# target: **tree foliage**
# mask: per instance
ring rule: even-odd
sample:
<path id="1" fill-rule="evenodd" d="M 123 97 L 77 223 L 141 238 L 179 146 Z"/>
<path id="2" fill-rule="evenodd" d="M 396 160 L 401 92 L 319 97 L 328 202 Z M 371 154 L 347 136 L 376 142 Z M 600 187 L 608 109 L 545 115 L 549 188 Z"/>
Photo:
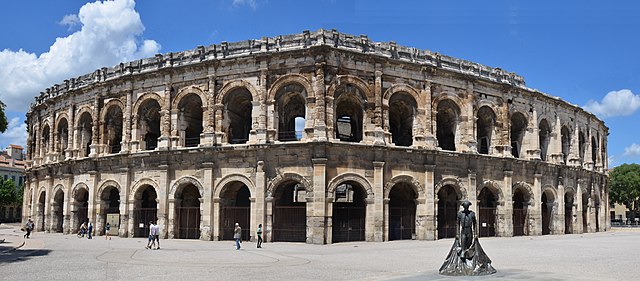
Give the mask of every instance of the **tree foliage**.
<path id="1" fill-rule="evenodd" d="M 8 124 L 4 109 L 5 109 L 6 105 L 1 101 L 0 102 L 0 133 L 4 133 L 6 131 Z"/>
<path id="2" fill-rule="evenodd" d="M 0 205 L 8 205 L 13 203 L 16 202 L 17 198 L 16 189 L 14 182 L 12 180 L 8 179 L 9 180 L 0 180 Z"/>
<path id="3" fill-rule="evenodd" d="M 631 210 L 637 210 L 640 197 L 640 164 L 623 164 L 613 169 L 609 174 L 611 184 L 610 189 L 610 198 L 612 202 L 623 204 Z"/>

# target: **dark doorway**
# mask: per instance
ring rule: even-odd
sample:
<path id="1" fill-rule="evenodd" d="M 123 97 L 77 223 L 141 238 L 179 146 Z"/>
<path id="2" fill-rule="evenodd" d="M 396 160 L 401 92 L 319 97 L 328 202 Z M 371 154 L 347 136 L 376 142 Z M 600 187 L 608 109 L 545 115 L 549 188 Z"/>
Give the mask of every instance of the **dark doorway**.
<path id="1" fill-rule="evenodd" d="M 44 231 L 45 215 L 45 211 L 44 213 L 45 207 L 45 203 L 46 193 L 44 192 L 43 191 L 38 199 L 37 210 L 37 219 L 35 223 L 35 229 L 40 231 Z"/>
<path id="2" fill-rule="evenodd" d="M 585 192 L 582 196 L 582 219 L 583 229 L 583 233 L 587 233 L 588 231 L 588 221 L 589 207 L 588 202 L 589 204 L 589 198 L 587 194 Z"/>
<path id="3" fill-rule="evenodd" d="M 511 139 L 512 153 L 513 157 L 517 158 L 521 158 L 524 151 L 522 147 L 527 127 L 528 122 L 526 117 L 522 113 L 516 112 L 511 117 L 511 128 L 510 135 Z"/>
<path id="4" fill-rule="evenodd" d="M 135 197 L 134 220 L 134 237 L 147 237 L 149 234 L 149 222 L 157 223 L 157 194 L 154 188 L 150 184 L 142 187 L 137 193 Z"/>
<path id="5" fill-rule="evenodd" d="M 389 195 L 389 240 L 400 240 L 413 239 L 415 232 L 415 225 L 416 203 L 417 195 L 411 185 L 405 182 L 401 182 L 393 186 Z"/>
<path id="6" fill-rule="evenodd" d="M 443 100 L 438 103 L 437 109 L 436 120 L 436 135 L 438 146 L 444 150 L 454 151 L 456 150 L 455 141 L 455 137 L 457 129 L 459 118 L 459 113 L 460 111 L 458 107 L 453 101 L 449 100 Z"/>
<path id="7" fill-rule="evenodd" d="M 411 146 L 413 142 L 413 127 L 414 117 L 417 110 L 417 104 L 414 98 L 409 94 L 405 92 L 400 92 L 392 95 L 389 101 L 389 130 L 392 136 L 392 142 L 398 146 Z"/>
<path id="8" fill-rule="evenodd" d="M 102 216 L 103 221 L 106 223 L 107 221 L 107 214 L 118 214 L 121 212 L 119 211 L 120 199 L 119 190 L 115 187 L 109 186 L 102 192 L 101 197 L 102 202 L 104 210 Z M 110 226 L 113 228 L 116 226 L 112 225 Z M 119 222 L 118 227 L 121 225 Z"/>
<path id="9" fill-rule="evenodd" d="M 176 212 L 175 217 L 177 232 L 177 239 L 200 239 L 200 223 L 201 219 L 200 208 L 200 193 L 198 188 L 194 184 L 185 185 L 180 192 L 176 194 L 175 204 Z"/>
<path id="10" fill-rule="evenodd" d="M 529 201 L 522 190 L 518 188 L 514 191 L 513 200 L 513 236 L 520 236 L 527 235 L 527 229 L 526 225 L 528 200 Z"/>
<path id="11" fill-rule="evenodd" d="M 178 106 L 179 110 L 178 117 L 180 138 L 184 147 L 197 147 L 200 143 L 200 135 L 203 131 L 203 110 L 201 97 L 192 93 L 182 98 Z"/>
<path id="12" fill-rule="evenodd" d="M 142 150 L 153 150 L 157 148 L 158 144 L 158 139 L 161 135 L 160 124 L 160 118 L 161 120 L 160 112 L 161 108 L 158 102 L 153 99 L 149 99 L 142 104 L 138 110 L 138 128 L 139 134 L 143 143 Z"/>
<path id="13" fill-rule="evenodd" d="M 117 105 L 111 105 L 107 110 L 107 114 L 105 115 L 104 126 L 104 133 L 103 140 L 107 148 L 107 153 L 119 153 L 122 149 L 121 145 L 123 128 L 123 113 L 121 108 Z"/>
<path id="14" fill-rule="evenodd" d="M 334 197 L 332 223 L 332 243 L 355 241 L 365 241 L 365 225 L 366 209 L 365 194 L 362 187 L 353 182 L 346 182 L 337 186 Z"/>
<path id="15" fill-rule="evenodd" d="M 573 219 L 573 194 L 568 192 L 564 194 L 564 204 L 565 204 L 564 208 L 565 213 L 564 217 L 565 225 L 565 234 L 569 234 L 573 233 L 572 221 Z"/>
<path id="16" fill-rule="evenodd" d="M 541 205 L 542 211 L 542 235 L 547 235 L 551 233 L 552 212 L 553 208 L 553 198 L 550 194 L 549 197 L 545 191 L 542 195 Z"/>
<path id="17" fill-rule="evenodd" d="M 484 187 L 481 191 L 478 199 L 479 201 L 479 219 L 478 228 L 480 237 L 496 237 L 496 223 L 497 207 L 498 201 L 497 197 L 488 187 Z"/>
<path id="18" fill-rule="evenodd" d="M 304 188 L 301 184 L 292 181 L 282 184 L 276 191 L 274 200 L 273 221 L 273 241 L 302 242 L 306 242 L 306 192 Z"/>
<path id="19" fill-rule="evenodd" d="M 286 85 L 277 91 L 276 98 L 276 108 L 278 123 L 278 141 L 295 141 L 300 139 L 302 135 L 302 130 L 304 127 L 304 123 L 297 123 L 299 127 L 301 125 L 302 128 L 296 127 L 296 121 L 301 122 L 300 119 L 305 119 L 306 109 L 306 93 L 304 87 L 296 83 Z"/>
<path id="20" fill-rule="evenodd" d="M 78 231 L 82 223 L 87 223 L 87 226 L 89 221 L 88 214 L 88 206 L 89 208 L 88 201 L 89 195 L 88 190 L 84 188 L 79 188 L 75 193 L 74 198 L 76 202 L 77 209 L 76 214 L 76 224 L 74 227 L 74 232 Z"/>
<path id="21" fill-rule="evenodd" d="M 228 139 L 228 143 L 233 144 L 242 144 L 248 141 L 250 132 L 252 128 L 252 97 L 250 92 L 245 88 L 237 88 L 225 96 L 223 102 L 225 106 L 225 112 L 223 118 L 225 119 L 224 123 L 228 124 L 225 130 Z M 244 226 L 240 226 L 244 229 Z"/>
<path id="22" fill-rule="evenodd" d="M 456 233 L 458 202 L 460 199 L 457 195 L 455 188 L 451 185 L 444 185 L 437 194 L 438 198 L 437 228 L 438 230 L 438 239 L 455 237 Z"/>
<path id="23" fill-rule="evenodd" d="M 482 106 L 477 113 L 477 125 L 476 129 L 477 137 L 478 149 L 478 153 L 483 154 L 488 154 L 491 146 L 491 140 L 494 128 L 496 118 L 494 113 L 492 109 L 488 106 Z"/>
<path id="24" fill-rule="evenodd" d="M 220 198 L 221 210 L 220 216 L 221 232 L 221 240 L 233 240 L 235 223 L 238 222 L 242 230 L 241 239 L 247 242 L 250 238 L 250 211 L 251 205 L 250 196 L 251 196 L 249 188 L 244 184 L 240 182 L 234 182 L 227 185 L 221 194 Z"/>
<path id="25" fill-rule="evenodd" d="M 54 198 L 54 203 L 52 206 L 53 215 L 54 219 L 54 227 L 53 231 L 56 232 L 63 232 L 64 212 L 64 192 L 60 189 L 55 193 Z"/>

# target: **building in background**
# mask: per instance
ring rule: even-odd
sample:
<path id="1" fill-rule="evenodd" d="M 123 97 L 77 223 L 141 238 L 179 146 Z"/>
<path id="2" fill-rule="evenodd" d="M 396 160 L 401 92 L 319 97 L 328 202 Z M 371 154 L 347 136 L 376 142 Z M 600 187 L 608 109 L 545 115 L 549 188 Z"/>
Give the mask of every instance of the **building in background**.
<path id="1" fill-rule="evenodd" d="M 12 180 L 15 184 L 16 192 L 20 191 L 24 186 L 25 179 L 24 175 L 25 169 L 24 148 L 21 146 L 12 144 L 7 147 L 5 151 L 0 152 L 0 180 Z M 12 204 L 4 205 L 0 206 L 0 222 L 13 222 L 20 221 L 21 211 L 21 203 L 14 203 Z"/>

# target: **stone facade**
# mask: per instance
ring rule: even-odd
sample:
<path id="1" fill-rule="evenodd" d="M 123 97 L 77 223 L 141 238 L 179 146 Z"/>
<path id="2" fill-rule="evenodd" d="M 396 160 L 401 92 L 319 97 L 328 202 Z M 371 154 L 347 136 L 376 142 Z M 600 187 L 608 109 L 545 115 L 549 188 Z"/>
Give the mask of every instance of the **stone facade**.
<path id="1" fill-rule="evenodd" d="M 208 46 L 104 68 L 49 88 L 36 99 L 28 114 L 29 148 L 23 219 L 35 218 L 37 231 L 75 232 L 82 221 L 95 221 L 97 233 L 102 233 L 107 214 L 119 215 L 119 236 L 144 236 L 144 224 L 157 218 L 164 238 L 229 239 L 229 226 L 238 220 L 246 231 L 245 238 L 253 239 L 258 224 L 263 224 L 266 241 L 302 241 L 319 244 L 358 240 L 383 241 L 398 239 L 431 240 L 451 236 L 460 200 L 470 200 L 480 219 L 482 236 L 536 235 L 593 232 L 608 230 L 607 128 L 603 122 L 581 108 L 527 87 L 522 76 L 431 52 L 325 30 L 313 32 Z"/>

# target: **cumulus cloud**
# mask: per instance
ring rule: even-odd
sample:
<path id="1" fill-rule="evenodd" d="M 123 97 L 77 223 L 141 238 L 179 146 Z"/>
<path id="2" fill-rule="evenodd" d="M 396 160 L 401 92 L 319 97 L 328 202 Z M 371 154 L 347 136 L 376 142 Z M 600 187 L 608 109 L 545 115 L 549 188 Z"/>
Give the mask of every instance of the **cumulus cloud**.
<path id="1" fill-rule="evenodd" d="M 250 8 L 255 11 L 257 9 L 258 5 L 257 1 L 255 0 L 233 0 L 232 5 L 235 7 L 245 6 L 244 5 L 251 7 Z"/>
<path id="2" fill-rule="evenodd" d="M 6 148 L 10 144 L 15 144 L 20 145 L 26 148 L 27 130 L 26 124 L 20 120 L 20 118 L 16 117 L 9 120 L 9 123 L 5 132 L 0 134 L 0 139 L 2 143 L 2 149 Z"/>
<path id="3" fill-rule="evenodd" d="M 626 156 L 640 156 L 640 145 L 635 143 L 634 143 L 629 146 L 625 148 L 623 155 Z"/>
<path id="4" fill-rule="evenodd" d="M 39 55 L 23 50 L 12 51 L 7 49 L 0 51 L 0 99 L 7 104 L 7 111 L 25 112 L 35 96 L 45 89 L 66 79 L 88 73 L 101 67 L 115 65 L 123 61 L 129 61 L 154 55 L 160 50 L 160 46 L 155 40 L 145 40 L 141 38 L 144 28 L 139 15 L 135 10 L 135 2 L 131 0 L 117 0 L 109 1 L 88 3 L 81 7 L 77 15 L 65 15 L 59 23 L 67 25 L 79 25 L 79 30 L 65 37 L 57 38 L 48 51 Z"/>
<path id="5" fill-rule="evenodd" d="M 640 106 L 640 95 L 635 95 L 631 90 L 623 89 L 622 90 L 609 92 L 600 102 L 591 100 L 583 107 L 585 109 L 602 118 L 618 116 L 627 116 L 633 114 Z"/>

